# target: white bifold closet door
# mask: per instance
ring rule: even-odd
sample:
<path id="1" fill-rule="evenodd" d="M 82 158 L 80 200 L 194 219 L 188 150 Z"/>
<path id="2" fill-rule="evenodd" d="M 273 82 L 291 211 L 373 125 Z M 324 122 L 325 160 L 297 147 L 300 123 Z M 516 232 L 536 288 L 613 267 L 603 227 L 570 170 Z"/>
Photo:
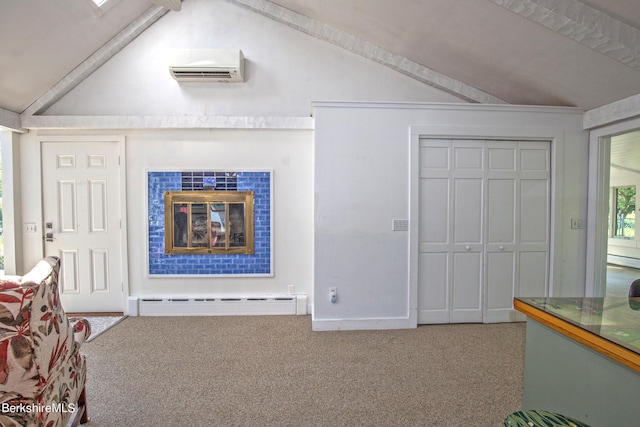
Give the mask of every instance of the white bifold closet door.
<path id="1" fill-rule="evenodd" d="M 420 182 L 418 323 L 500 322 L 517 320 L 512 301 L 514 296 L 543 296 L 547 294 L 549 270 L 550 156 L 549 141 L 506 141 L 421 139 L 420 144 Z"/>

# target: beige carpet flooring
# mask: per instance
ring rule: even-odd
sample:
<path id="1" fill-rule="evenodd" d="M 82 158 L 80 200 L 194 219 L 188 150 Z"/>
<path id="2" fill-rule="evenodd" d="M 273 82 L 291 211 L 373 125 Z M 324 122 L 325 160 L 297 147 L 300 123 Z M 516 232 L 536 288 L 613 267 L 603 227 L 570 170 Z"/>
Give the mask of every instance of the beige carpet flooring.
<path id="1" fill-rule="evenodd" d="M 525 325 L 521 323 L 483 325 L 475 324 L 419 326 L 416 330 L 312 332 L 310 316 L 242 317 L 130 317 L 117 324 L 94 341 L 83 345 L 88 367 L 87 393 L 90 427 L 177 426 L 181 427 L 244 426 L 500 426 L 506 415 L 522 407 Z"/>

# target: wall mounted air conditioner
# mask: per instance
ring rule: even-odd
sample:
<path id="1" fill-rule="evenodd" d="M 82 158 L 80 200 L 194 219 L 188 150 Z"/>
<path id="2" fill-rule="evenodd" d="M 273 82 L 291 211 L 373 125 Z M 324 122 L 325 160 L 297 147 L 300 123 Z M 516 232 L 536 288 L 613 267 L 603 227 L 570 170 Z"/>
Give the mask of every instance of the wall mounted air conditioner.
<path id="1" fill-rule="evenodd" d="M 169 68 L 172 75 L 179 82 L 244 82 L 244 57 L 241 50 L 214 49 L 184 49 L 174 51 L 171 60 Z"/>

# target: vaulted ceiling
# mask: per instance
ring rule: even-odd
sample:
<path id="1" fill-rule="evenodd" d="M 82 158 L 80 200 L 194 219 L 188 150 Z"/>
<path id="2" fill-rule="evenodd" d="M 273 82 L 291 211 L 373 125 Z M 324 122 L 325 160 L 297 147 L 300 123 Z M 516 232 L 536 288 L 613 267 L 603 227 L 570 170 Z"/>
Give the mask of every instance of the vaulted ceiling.
<path id="1" fill-rule="evenodd" d="M 461 101 L 564 106 L 574 106 L 588 110 L 640 93 L 640 0 L 431 0 L 226 0 L 399 71 L 418 80 L 456 95 Z M 120 0 L 101 14 L 86 0 L 0 0 L 0 113 L 37 114 L 69 90 L 166 13 L 178 13 L 175 0 Z"/>

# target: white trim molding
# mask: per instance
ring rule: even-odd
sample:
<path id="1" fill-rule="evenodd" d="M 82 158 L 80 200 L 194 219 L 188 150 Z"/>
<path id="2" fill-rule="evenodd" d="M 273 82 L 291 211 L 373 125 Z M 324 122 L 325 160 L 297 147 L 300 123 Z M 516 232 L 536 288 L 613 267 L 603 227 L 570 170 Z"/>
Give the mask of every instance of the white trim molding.
<path id="1" fill-rule="evenodd" d="M 611 136 L 618 135 L 640 129 L 640 113 L 634 119 L 607 123 L 603 121 L 601 127 L 590 130 L 589 151 L 589 176 L 587 214 L 587 227 L 586 276 L 586 296 L 604 296 L 606 292 L 606 268 L 608 247 L 607 236 L 607 222 L 608 216 L 607 203 L 609 191 L 609 178 L 610 146 Z"/>
<path id="2" fill-rule="evenodd" d="M 640 117 L 640 94 L 635 95 L 585 112 L 583 120 L 583 129 L 591 129 L 636 117 Z"/>
<path id="3" fill-rule="evenodd" d="M 48 116 L 31 116 L 23 118 L 23 126 L 28 129 L 63 129 L 67 130 L 74 129 L 150 129 L 275 129 L 310 130 L 314 129 L 314 119 L 310 117 L 248 116 Z"/>
<path id="4" fill-rule="evenodd" d="M 350 319 L 312 319 L 312 331 L 363 330 L 377 330 L 400 329 L 414 329 L 417 325 L 417 313 L 412 313 L 412 315 L 406 318 L 372 318 Z"/>

